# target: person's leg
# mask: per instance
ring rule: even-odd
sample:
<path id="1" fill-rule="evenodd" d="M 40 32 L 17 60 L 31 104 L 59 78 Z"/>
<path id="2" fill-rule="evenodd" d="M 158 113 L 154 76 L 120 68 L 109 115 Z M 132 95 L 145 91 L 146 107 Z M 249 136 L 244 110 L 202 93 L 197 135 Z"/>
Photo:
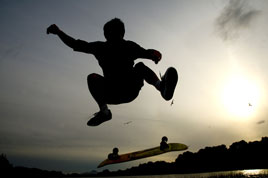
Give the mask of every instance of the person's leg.
<path id="1" fill-rule="evenodd" d="M 157 75 L 148 67 L 141 62 L 140 62 L 135 65 L 134 69 L 138 77 L 143 79 L 149 84 L 155 86 L 156 89 L 160 91 L 160 84 L 161 82 Z"/>
<path id="2" fill-rule="evenodd" d="M 93 73 L 93 74 L 88 75 L 87 79 L 88 85 L 89 90 L 93 98 L 94 98 L 98 105 L 100 109 L 101 110 L 105 109 L 105 106 L 107 109 L 107 102 L 105 101 L 104 88 L 105 86 L 104 77 L 98 74 Z"/>
<path id="3" fill-rule="evenodd" d="M 104 77 L 103 77 L 100 75 L 94 73 L 89 75 L 88 75 L 87 79 L 88 85 L 89 90 L 91 94 L 97 103 L 100 109 L 100 111 L 94 115 L 94 117 L 89 120 L 87 124 L 87 125 L 91 126 L 95 126 L 99 125 L 104 122 L 110 120 L 112 117 L 112 115 L 110 111 L 107 106 L 107 102 L 105 98 L 105 82 Z"/>
<path id="4" fill-rule="evenodd" d="M 174 92 L 178 79 L 178 77 L 176 69 L 172 67 L 168 68 L 164 75 L 164 76 L 161 77 L 161 80 L 159 80 L 159 79 L 155 73 L 148 67 L 141 62 L 140 62 L 135 65 L 135 70 L 138 76 L 144 79 L 147 83 L 152 85 L 155 86 L 156 89 L 159 90 L 162 96 L 165 100 L 170 100 L 173 96 Z"/>

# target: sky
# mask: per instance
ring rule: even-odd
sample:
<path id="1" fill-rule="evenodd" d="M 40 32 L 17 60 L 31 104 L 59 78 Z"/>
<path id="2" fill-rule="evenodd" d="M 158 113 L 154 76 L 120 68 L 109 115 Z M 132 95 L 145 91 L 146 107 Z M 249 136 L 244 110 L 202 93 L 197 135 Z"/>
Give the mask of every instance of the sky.
<path id="1" fill-rule="evenodd" d="M 11 163 L 15 166 L 37 167 L 43 169 L 70 172 L 88 172 L 92 170 L 102 171 L 104 169 L 115 170 L 127 168 L 151 161 L 174 161 L 181 152 L 175 152 L 136 161 L 109 166 L 99 169 L 95 167 L 104 160 L 114 147 L 118 147 L 120 154 L 158 146 L 163 136 L 167 136 L 170 142 L 184 143 L 189 146 L 188 151 L 195 152 L 206 146 L 227 145 L 239 140 L 254 141 L 268 135 L 267 114 L 268 102 L 268 51 L 268 2 L 264 0 L 230 0 L 168 0 L 164 1 L 158 0 L 79 0 L 75 1 L 67 0 L 49 1 L 33 0 L 0 0 L 0 108 L 0 153 L 6 154 Z M 162 60 L 156 65 L 151 61 L 139 59 L 137 63 L 142 61 L 158 75 L 164 73 L 168 67 L 173 66 L 178 70 L 179 81 L 173 97 L 173 106 L 170 101 L 165 101 L 154 87 L 145 84 L 136 100 L 127 104 L 109 106 L 113 114 L 113 119 L 97 127 L 87 127 L 86 122 L 98 109 L 97 105 L 88 90 L 86 78 L 91 73 L 103 73 L 93 55 L 76 52 L 63 44 L 56 35 L 46 35 L 46 28 L 52 24 L 57 24 L 59 28 L 74 38 L 89 41 L 105 41 L 103 34 L 103 24 L 115 17 L 120 18 L 125 24 L 126 31 L 125 39 L 134 41 L 146 49 L 158 49 L 162 54 Z"/>

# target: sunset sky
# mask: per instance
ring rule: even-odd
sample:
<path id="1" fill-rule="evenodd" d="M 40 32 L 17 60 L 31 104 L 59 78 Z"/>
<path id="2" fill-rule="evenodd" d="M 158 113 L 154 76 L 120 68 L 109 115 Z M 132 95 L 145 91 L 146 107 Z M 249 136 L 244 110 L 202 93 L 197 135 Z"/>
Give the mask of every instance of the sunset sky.
<path id="1" fill-rule="evenodd" d="M 107 168 L 111 170 L 123 169 L 150 161 L 174 161 L 181 152 L 175 152 L 141 160 L 109 166 L 99 169 L 95 167 L 104 160 L 114 147 L 118 147 L 120 154 L 158 146 L 163 136 L 167 136 L 170 142 L 179 142 L 190 146 L 189 151 L 194 152 L 206 146 L 213 146 L 224 144 L 228 146 L 233 142 L 243 140 L 248 141 L 259 140 L 264 136 L 268 136 L 268 52 L 268 1 L 264 0 L 241 1 L 215 0 L 88 0 L 50 0 L 46 1 L 36 0 L 0 0 L 0 153 L 6 154 L 11 163 L 15 166 L 37 167 L 43 169 L 70 172 L 88 172 L 92 170 L 100 171 Z M 91 73 L 103 73 L 93 55 L 76 52 L 63 44 L 56 35 L 46 35 L 46 28 L 52 24 L 56 24 L 65 32 L 76 39 L 82 39 L 86 41 L 105 41 L 103 34 L 103 24 L 115 17 L 120 18 L 125 24 L 126 31 L 125 39 L 134 41 L 146 49 L 158 49 L 162 54 L 162 59 L 157 65 L 150 61 L 140 59 L 136 62 L 142 61 L 157 74 L 164 74 L 166 69 L 172 65 L 178 70 L 179 80 L 174 96 L 174 105 L 164 100 L 155 88 L 145 83 L 137 99 L 127 104 L 109 106 L 113 114 L 112 120 L 97 127 L 87 127 L 86 122 L 98 109 L 97 105 L 88 90 L 86 76 Z"/>

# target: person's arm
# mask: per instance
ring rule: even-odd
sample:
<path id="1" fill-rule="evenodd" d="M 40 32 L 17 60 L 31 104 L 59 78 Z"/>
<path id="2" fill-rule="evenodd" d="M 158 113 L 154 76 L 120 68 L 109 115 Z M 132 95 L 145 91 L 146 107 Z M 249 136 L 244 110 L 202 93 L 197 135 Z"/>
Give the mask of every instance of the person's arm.
<path id="1" fill-rule="evenodd" d="M 154 49 L 145 49 L 139 45 L 134 42 L 130 41 L 128 41 L 131 46 L 132 44 L 132 48 L 134 52 L 136 57 L 138 58 L 149 59 L 155 62 L 156 65 L 161 59 L 162 57 L 162 54 L 158 51 Z"/>
<path id="2" fill-rule="evenodd" d="M 152 49 L 148 49 L 146 50 L 145 50 L 144 54 L 144 58 L 150 59 L 155 62 L 156 65 L 161 59 L 162 57 L 162 55 L 159 51 Z"/>
<path id="3" fill-rule="evenodd" d="M 54 25 L 50 25 L 47 29 L 47 34 L 51 34 L 49 33 L 53 34 L 58 35 L 58 36 L 64 43 L 65 44 L 71 48 L 75 48 L 76 44 L 76 40 L 62 31 L 61 31 L 57 25 L 53 24 Z"/>

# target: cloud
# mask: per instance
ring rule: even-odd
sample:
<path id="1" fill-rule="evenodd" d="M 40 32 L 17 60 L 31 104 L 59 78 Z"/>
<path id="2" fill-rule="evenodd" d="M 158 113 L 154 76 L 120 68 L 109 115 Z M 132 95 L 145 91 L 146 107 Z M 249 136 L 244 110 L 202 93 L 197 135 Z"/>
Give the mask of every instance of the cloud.
<path id="1" fill-rule="evenodd" d="M 241 30 L 249 28 L 253 21 L 255 21 L 258 16 L 260 13 L 260 11 L 254 9 L 248 5 L 248 1 L 242 0 L 230 0 L 229 2 L 223 10 L 219 17 L 217 17 L 216 22 L 216 29 L 220 37 L 225 41 L 234 39 L 238 37 Z"/>

